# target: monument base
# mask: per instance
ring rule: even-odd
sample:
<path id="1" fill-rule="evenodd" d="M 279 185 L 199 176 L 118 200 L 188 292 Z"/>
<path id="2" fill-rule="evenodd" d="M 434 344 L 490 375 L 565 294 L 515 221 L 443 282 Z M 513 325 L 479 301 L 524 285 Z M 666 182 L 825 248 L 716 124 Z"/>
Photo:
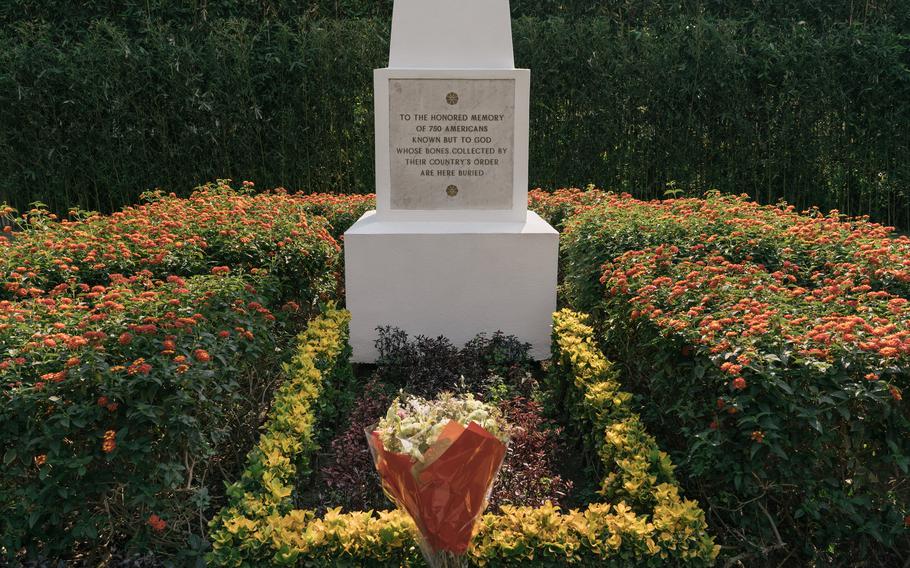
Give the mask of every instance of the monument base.
<path id="1" fill-rule="evenodd" d="M 373 363 L 378 355 L 374 345 L 378 326 L 399 327 L 411 335 L 444 336 L 460 347 L 479 333 L 492 334 L 498 330 L 532 344 L 532 354 L 538 361 L 550 357 L 552 314 L 556 308 L 558 233 L 535 213 L 529 211 L 525 222 L 454 222 L 380 221 L 372 211 L 365 214 L 344 236 L 346 275 L 346 304 L 352 315 L 351 336 L 354 363 Z"/>

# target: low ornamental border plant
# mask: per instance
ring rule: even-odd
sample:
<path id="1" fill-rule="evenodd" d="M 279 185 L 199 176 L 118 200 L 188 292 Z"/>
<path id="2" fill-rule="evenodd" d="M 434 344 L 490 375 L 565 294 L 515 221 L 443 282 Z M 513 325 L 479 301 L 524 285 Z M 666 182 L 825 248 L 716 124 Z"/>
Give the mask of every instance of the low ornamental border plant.
<path id="1" fill-rule="evenodd" d="M 467 558 L 478 566 L 513 566 L 612 565 L 663 566 L 669 565 L 712 566 L 718 551 L 705 525 L 704 515 L 696 503 L 681 498 L 667 456 L 661 453 L 628 407 L 629 396 L 620 391 L 610 366 L 594 345 L 592 328 L 583 325 L 584 317 L 565 310 L 554 317 L 554 367 L 551 382 L 560 385 L 568 408 L 574 409 L 598 443 L 596 448 L 606 474 L 602 490 L 605 498 L 619 501 L 592 503 L 585 511 L 562 512 L 550 503 L 538 508 L 505 506 L 501 514 L 484 514 Z M 413 565 L 421 563 L 412 521 L 399 511 L 343 513 L 334 508 L 321 517 L 309 510 L 292 510 L 292 484 L 298 464 L 305 463 L 312 448 L 313 414 L 311 408 L 320 395 L 322 380 L 345 361 L 347 313 L 332 310 L 314 320 L 300 339 L 299 353 L 288 370 L 289 380 L 280 391 L 259 445 L 250 453 L 247 472 L 229 491 L 230 503 L 211 521 L 213 549 L 209 562 L 227 566 L 291 566 L 303 562 L 310 566 L 364 566 Z"/>

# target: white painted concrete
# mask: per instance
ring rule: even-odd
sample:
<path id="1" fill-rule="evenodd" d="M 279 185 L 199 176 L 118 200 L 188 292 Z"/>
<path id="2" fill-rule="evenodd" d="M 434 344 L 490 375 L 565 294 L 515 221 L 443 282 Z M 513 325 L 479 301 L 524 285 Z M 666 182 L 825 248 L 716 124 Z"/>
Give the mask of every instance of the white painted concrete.
<path id="1" fill-rule="evenodd" d="M 373 362 L 377 354 L 374 346 L 377 325 L 400 327 L 412 335 L 446 336 L 456 345 L 462 345 L 479 333 L 500 331 L 514 335 L 532 344 L 536 359 L 549 358 L 552 315 L 556 308 L 558 233 L 533 212 L 527 213 L 525 222 L 454 222 L 420 221 L 405 222 L 381 220 L 375 212 L 368 212 L 345 235 L 346 291 L 347 307 L 352 312 L 351 337 L 355 362 Z"/>
<path id="2" fill-rule="evenodd" d="M 509 0 L 394 0 L 389 68 L 432 69 L 507 69 L 514 68 Z"/>
<path id="3" fill-rule="evenodd" d="M 552 314 L 556 307 L 558 233 L 535 214 L 527 211 L 530 71 L 514 68 L 509 0 L 395 0 L 389 68 L 375 70 L 376 170 L 377 211 L 367 213 L 345 234 L 346 304 L 352 314 L 351 337 L 355 362 L 373 362 L 377 354 L 374 347 L 377 326 L 397 326 L 412 335 L 445 336 L 459 346 L 480 333 L 505 332 L 532 344 L 535 358 L 549 358 Z M 458 146 L 476 144 L 477 148 L 511 149 L 512 171 L 493 163 L 480 177 L 471 172 L 417 172 L 400 170 L 423 165 L 391 157 L 410 153 L 422 146 L 426 155 L 447 146 L 450 155 L 482 152 Z M 475 126 L 493 115 L 502 116 L 502 125 L 489 129 L 490 141 L 420 140 L 416 122 L 445 130 L 453 124 L 467 124 L 468 119 L 449 116 L 463 112 Z M 391 140 L 389 125 L 394 102 L 396 139 Z M 393 177 L 401 190 L 392 200 Z M 397 89 L 395 100 L 390 99 L 390 83 Z M 432 85 L 412 79 L 440 81 Z M 508 103 L 514 86 L 514 106 Z M 441 198 L 440 190 L 453 199 Z"/>

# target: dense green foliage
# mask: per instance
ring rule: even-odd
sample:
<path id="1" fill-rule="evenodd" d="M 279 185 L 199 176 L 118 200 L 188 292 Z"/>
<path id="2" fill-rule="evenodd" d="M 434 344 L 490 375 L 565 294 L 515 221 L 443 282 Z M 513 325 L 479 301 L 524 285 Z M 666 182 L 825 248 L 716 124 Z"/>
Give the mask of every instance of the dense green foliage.
<path id="1" fill-rule="evenodd" d="M 910 228 L 910 129 L 910 75 L 905 68 L 910 48 L 904 35 L 910 10 L 904 0 L 854 6 L 852 2 L 658 2 L 538 2 L 512 2 L 516 64 L 533 70 L 530 184 L 553 187 L 592 183 L 646 197 L 662 196 L 667 189 L 745 191 L 765 203 L 784 198 L 800 207 L 819 205 Z M 263 186 L 362 194 L 373 190 L 372 69 L 387 64 L 389 2 L 139 2 L 43 2 L 15 0 L 0 7 L 0 198 L 21 206 L 38 199 L 61 211 L 74 204 L 109 211 L 134 201 L 139 191 L 158 187 L 178 191 L 217 177 L 250 179 Z"/>
<path id="2" fill-rule="evenodd" d="M 902 395 L 910 386 L 910 238 L 894 236 L 877 224 L 831 216 L 797 214 L 791 208 L 759 206 L 740 198 L 719 196 L 646 203 L 622 196 L 600 194 L 600 206 L 591 195 L 569 193 L 552 198 L 564 204 L 576 199 L 587 204 L 567 224 L 561 240 L 566 302 L 594 313 L 598 337 L 622 371 L 624 384 L 641 396 L 642 418 L 679 465 L 685 487 L 704 504 L 722 543 L 753 559 L 765 556 L 798 563 L 890 565 L 910 552 L 910 496 L 906 484 L 910 463 L 910 413 Z"/>
<path id="3" fill-rule="evenodd" d="M 322 219 L 308 216 L 306 199 L 279 193 L 243 194 L 221 185 L 201 188 L 188 200 L 154 195 L 151 203 L 112 214 L 56 222 L 46 211 L 36 210 L 17 218 L 22 231 L 0 235 L 0 522 L 0 559 L 81 559 L 91 565 L 107 555 L 154 549 L 165 555 L 200 556 L 207 546 L 205 521 L 224 496 L 223 481 L 237 475 L 241 457 L 255 439 L 261 411 L 271 397 L 273 375 L 290 330 L 337 287 L 332 274 L 339 260 L 339 248 Z"/>
<path id="4" fill-rule="evenodd" d="M 702 505 L 725 558 L 739 557 L 749 565 L 771 562 L 892 565 L 909 551 L 910 518 L 907 380 L 910 363 L 910 238 L 868 221 L 757 205 L 741 197 L 723 196 L 645 202 L 597 190 L 532 191 L 529 206 L 562 230 L 562 300 L 592 313 L 590 318 L 563 310 L 556 318 L 554 358 L 545 391 L 582 445 L 586 464 L 596 468 L 604 501 L 579 512 L 561 513 L 551 507 L 509 509 L 485 519 L 475 558 L 521 560 L 541 550 L 582 559 L 634 551 L 661 565 L 656 555 L 690 537 L 696 564 L 714 557 L 700 509 L 679 497 L 674 479 Z M 64 558 L 77 554 L 141 551 L 198 556 L 211 538 L 228 558 L 269 558 L 284 564 L 305 556 L 335 566 L 341 553 L 347 560 L 416 558 L 407 520 L 398 514 L 293 511 L 294 484 L 307 472 L 313 444 L 328 443 L 321 429 L 341 422 L 352 382 L 344 344 L 347 315 L 334 309 L 311 324 L 278 398 L 268 430 L 211 536 L 204 518 L 224 501 L 222 480 L 235 479 L 275 385 L 266 369 L 277 366 L 275 350 L 315 302 L 337 294 L 338 236 L 371 204 L 372 196 L 306 195 L 231 189 L 224 183 L 199 188 L 189 200 L 150 194 L 148 203 L 108 216 L 77 213 L 67 222 L 36 209 L 14 219 L 24 230 L 0 234 L 0 404 L 0 546 L 6 556 Z M 490 339 L 458 356 L 440 342 L 409 348 L 387 361 L 406 372 L 390 384 L 428 376 L 406 353 L 432 348 L 441 364 L 460 366 L 468 380 L 473 367 L 494 368 L 504 377 L 524 367 L 509 364 L 517 344 Z M 596 552 L 579 528 L 599 534 Z M 617 361 L 608 364 L 596 341 Z"/>
<path id="5" fill-rule="evenodd" d="M 241 17 L 256 20 L 298 18 L 390 18 L 393 0 L 221 0 L 217 2 L 169 0 L 9 0 L 0 7 L 0 23 L 39 19 L 62 25 L 76 26 L 92 19 L 104 18 L 140 27 L 157 20 L 177 20 L 199 26 L 220 18 Z M 610 0 L 594 2 L 587 0 L 509 0 L 513 17 L 530 16 L 604 17 L 619 24 L 642 25 L 658 23 L 663 18 L 685 15 L 704 14 L 725 18 L 804 21 L 812 25 L 825 26 L 835 23 L 906 23 L 910 17 L 904 0 L 883 0 L 873 3 L 860 3 L 849 0 L 809 0 L 761 2 L 750 0 L 706 0 L 641 2 L 634 0 Z"/>

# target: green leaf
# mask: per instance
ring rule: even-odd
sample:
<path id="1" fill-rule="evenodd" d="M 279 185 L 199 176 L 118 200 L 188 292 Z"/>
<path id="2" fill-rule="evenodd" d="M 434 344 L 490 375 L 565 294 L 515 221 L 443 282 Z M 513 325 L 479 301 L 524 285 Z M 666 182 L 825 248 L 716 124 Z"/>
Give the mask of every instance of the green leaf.
<path id="1" fill-rule="evenodd" d="M 784 451 L 780 446 L 775 444 L 775 445 L 770 446 L 771 451 L 776 455 L 777 455 L 783 459 L 786 460 L 788 459 L 787 455 Z"/>
<path id="2" fill-rule="evenodd" d="M 3 459 L 3 463 L 6 467 L 15 460 L 17 456 L 17 451 L 13 448 L 9 448 L 5 453 Z"/>
<path id="3" fill-rule="evenodd" d="M 781 380 L 773 380 L 773 384 L 790 395 L 793 395 L 794 391 L 785 381 Z"/>

